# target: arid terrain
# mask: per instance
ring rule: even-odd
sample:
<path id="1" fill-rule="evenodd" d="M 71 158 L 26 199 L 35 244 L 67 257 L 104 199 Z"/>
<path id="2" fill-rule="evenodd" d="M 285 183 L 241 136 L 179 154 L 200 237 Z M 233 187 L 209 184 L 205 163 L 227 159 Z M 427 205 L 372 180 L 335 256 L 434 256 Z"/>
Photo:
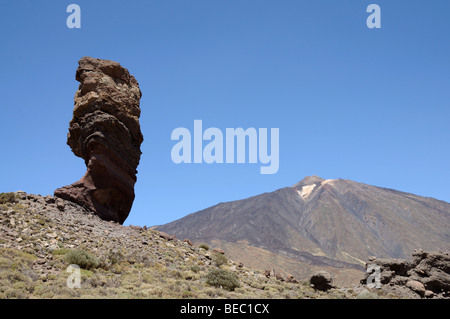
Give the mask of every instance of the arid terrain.
<path id="1" fill-rule="evenodd" d="M 22 192 L 0 194 L 0 298 L 272 298 L 299 298 L 306 299 L 329 298 L 337 299 L 370 298 L 421 298 L 418 294 L 407 294 L 393 290 L 371 289 L 364 285 L 336 286 L 325 291 L 314 288 L 308 280 L 297 281 L 295 277 L 275 276 L 233 260 L 221 250 L 203 243 L 194 245 L 188 240 L 175 238 L 165 233 L 143 226 L 124 226 L 117 223 L 104 221 L 74 203 L 50 196 L 33 195 Z M 81 268 L 81 282 L 79 288 L 69 288 L 68 281 L 71 273 L 66 270 L 70 264 L 78 264 Z"/>

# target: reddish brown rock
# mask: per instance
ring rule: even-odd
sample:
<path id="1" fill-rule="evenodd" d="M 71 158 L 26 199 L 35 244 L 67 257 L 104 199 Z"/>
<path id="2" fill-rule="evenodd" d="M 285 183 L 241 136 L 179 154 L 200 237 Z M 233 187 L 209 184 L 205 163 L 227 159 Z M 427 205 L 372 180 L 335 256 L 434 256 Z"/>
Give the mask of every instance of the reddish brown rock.
<path id="1" fill-rule="evenodd" d="M 278 272 L 275 276 L 277 280 L 284 282 L 285 281 L 281 274 L 279 273 Z"/>
<path id="2" fill-rule="evenodd" d="M 162 238 L 168 241 L 170 241 L 174 239 L 174 237 L 164 232 L 160 232 L 159 235 Z"/>
<path id="3" fill-rule="evenodd" d="M 426 290 L 424 286 L 421 282 L 414 280 L 408 280 L 406 283 L 406 287 L 407 287 L 414 291 L 421 296 L 425 296 L 425 294 Z"/>
<path id="4" fill-rule="evenodd" d="M 214 248 L 212 252 L 214 253 L 225 254 L 225 251 L 223 249 L 219 248 Z"/>
<path id="5" fill-rule="evenodd" d="M 186 242 L 189 246 L 193 246 L 193 245 L 192 241 L 186 238 L 186 240 L 185 238 L 183 242 Z"/>
<path id="6" fill-rule="evenodd" d="M 70 185 L 55 190 L 55 196 L 74 202 L 92 211 L 104 220 L 111 220 L 122 224 L 129 214 L 135 197 L 134 188 L 136 181 L 137 168 L 141 156 L 140 146 L 143 140 L 139 122 L 141 93 L 137 80 L 117 62 L 85 57 L 79 61 L 79 66 L 76 72 L 76 79 L 80 84 L 74 98 L 75 106 L 73 112 L 73 117 L 70 123 L 67 143 L 71 148 L 74 154 L 84 159 L 87 169 L 85 175 L 78 181 Z"/>
<path id="7" fill-rule="evenodd" d="M 275 270 L 273 269 L 267 269 L 269 270 L 265 270 L 264 273 L 264 275 L 268 278 L 277 276 L 275 274 Z"/>
<path id="8" fill-rule="evenodd" d="M 298 282 L 298 281 L 292 274 L 288 274 L 287 277 L 286 281 L 290 283 L 292 283 L 297 284 Z"/>

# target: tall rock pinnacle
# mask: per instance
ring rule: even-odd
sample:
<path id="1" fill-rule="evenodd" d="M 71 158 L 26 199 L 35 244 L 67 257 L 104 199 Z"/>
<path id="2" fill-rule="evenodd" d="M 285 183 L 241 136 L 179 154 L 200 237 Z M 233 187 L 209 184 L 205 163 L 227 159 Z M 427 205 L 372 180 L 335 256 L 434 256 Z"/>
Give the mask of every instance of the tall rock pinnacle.
<path id="1" fill-rule="evenodd" d="M 80 84 L 74 99 L 73 117 L 70 123 L 67 142 L 75 155 L 84 159 L 87 169 L 85 175 L 78 181 L 70 185 L 55 190 L 55 196 L 74 202 L 89 209 L 103 219 L 123 223 L 129 214 L 135 197 L 134 188 L 141 153 L 140 148 L 143 138 L 139 125 L 141 92 L 137 81 L 126 69 L 116 62 L 88 57 L 83 57 L 79 62 L 79 66 L 76 72 L 76 79 Z"/>

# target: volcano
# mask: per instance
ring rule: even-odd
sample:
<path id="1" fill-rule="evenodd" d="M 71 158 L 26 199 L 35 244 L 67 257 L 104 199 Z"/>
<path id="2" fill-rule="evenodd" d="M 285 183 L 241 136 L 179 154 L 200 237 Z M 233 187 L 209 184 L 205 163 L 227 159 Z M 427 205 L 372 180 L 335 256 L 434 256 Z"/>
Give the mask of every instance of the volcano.
<path id="1" fill-rule="evenodd" d="M 230 256 L 254 267 L 277 267 L 281 272 L 292 273 L 299 278 L 305 277 L 318 268 L 327 269 L 337 274 L 342 274 L 344 270 L 352 270 L 363 271 L 365 263 L 370 256 L 385 258 L 408 258 L 414 249 L 421 248 L 427 250 L 448 250 L 450 246 L 450 203 L 382 187 L 378 187 L 343 179 L 324 179 L 317 176 L 309 176 L 294 185 L 245 199 L 218 204 L 156 228 L 181 238 L 188 238 L 193 241 L 207 243 L 224 249 Z"/>

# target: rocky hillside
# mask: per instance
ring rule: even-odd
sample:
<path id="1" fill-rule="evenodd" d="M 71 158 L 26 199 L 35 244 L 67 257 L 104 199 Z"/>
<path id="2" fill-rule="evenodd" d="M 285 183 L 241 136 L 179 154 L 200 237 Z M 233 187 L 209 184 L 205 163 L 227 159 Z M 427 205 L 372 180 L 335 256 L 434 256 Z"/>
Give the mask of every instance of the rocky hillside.
<path id="1" fill-rule="evenodd" d="M 58 198 L 16 192 L 0 194 L 0 299 L 9 298 L 246 298 L 300 298 L 305 299 L 328 298 L 437 298 L 448 297 L 450 270 L 448 254 L 422 254 L 415 258 L 416 262 L 373 260 L 369 262 L 382 265 L 382 289 L 369 289 L 364 283 L 349 287 L 337 286 L 330 275 L 322 270 L 307 280 L 302 281 L 292 275 L 282 276 L 277 269 L 256 270 L 233 260 L 219 248 L 211 247 L 204 243 L 193 245 L 189 239 L 180 240 L 168 234 L 143 226 L 124 226 L 117 223 L 104 221 L 94 214 L 71 202 Z M 67 271 L 72 263 L 80 266 L 80 288 L 70 288 L 72 273 Z M 416 276 L 398 278 L 386 265 L 393 265 L 397 263 L 411 265 L 406 271 L 397 275 Z M 423 291 L 413 280 L 422 280 L 418 276 L 424 277 Z M 401 289 L 388 289 L 394 283 Z"/>
<path id="2" fill-rule="evenodd" d="M 58 198 L 15 192 L 0 195 L 0 299 L 7 298 L 356 298 L 358 290 L 334 289 L 327 292 L 314 291 L 307 282 L 298 282 L 291 278 L 290 282 L 265 275 L 231 260 L 227 255 L 204 244 L 194 246 L 189 240 L 183 241 L 149 228 L 134 226 L 124 226 L 117 223 L 105 221 L 74 203 Z M 81 265 L 81 288 L 69 288 L 67 267 L 73 263 Z"/>
<path id="3" fill-rule="evenodd" d="M 277 267 L 302 279 L 311 275 L 319 267 L 326 268 L 345 284 L 354 276 L 355 271 L 363 270 L 363 265 L 370 255 L 382 258 L 408 258 L 416 247 L 428 250 L 447 249 L 450 245 L 450 203 L 398 191 L 364 184 L 342 179 L 326 180 L 316 176 L 309 176 L 293 186 L 241 200 L 219 204 L 162 226 L 156 228 L 183 238 L 188 237 L 195 241 L 211 243 L 222 248 L 234 258 L 254 267 Z"/>

